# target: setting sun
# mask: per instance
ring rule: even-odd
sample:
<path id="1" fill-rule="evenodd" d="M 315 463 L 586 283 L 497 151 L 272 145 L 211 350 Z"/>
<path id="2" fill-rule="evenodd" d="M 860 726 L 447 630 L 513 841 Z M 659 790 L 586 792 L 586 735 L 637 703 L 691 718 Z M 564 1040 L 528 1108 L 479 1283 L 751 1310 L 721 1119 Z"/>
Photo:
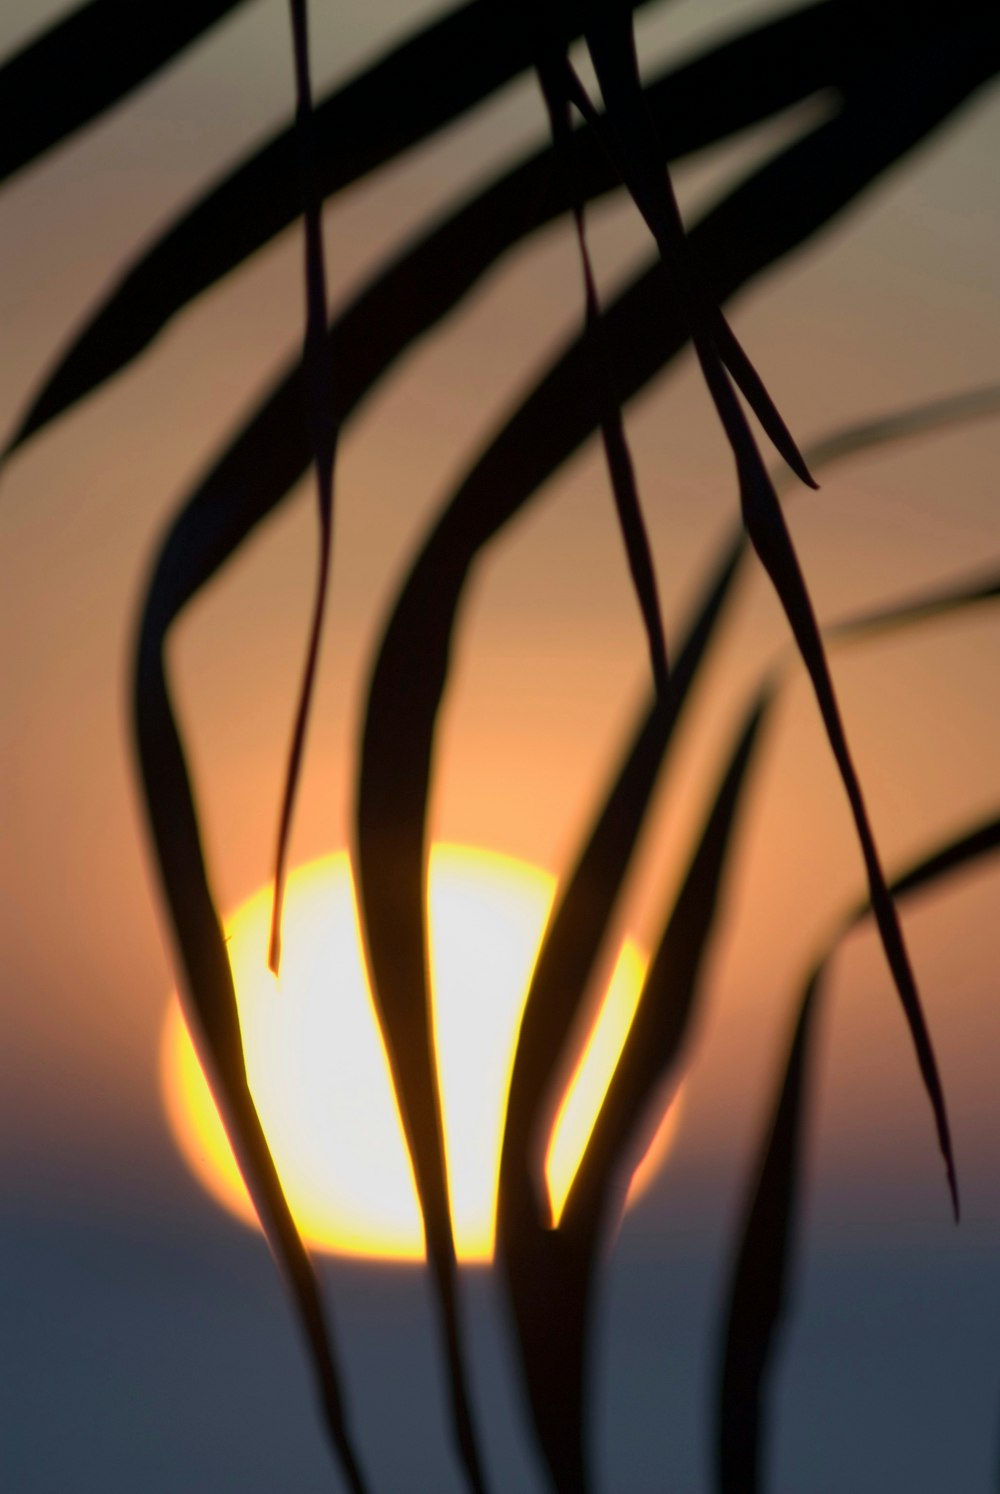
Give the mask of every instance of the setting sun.
<path id="1" fill-rule="evenodd" d="M 289 877 L 285 907 L 283 964 L 279 981 L 266 968 L 271 889 L 261 889 L 227 921 L 228 946 L 238 999 L 251 1088 L 295 1217 L 308 1243 L 322 1250 L 387 1259 L 421 1259 L 425 1248 L 413 1179 L 364 966 L 350 863 L 343 852 L 306 864 Z M 500 1144 L 515 1043 L 531 972 L 555 893 L 555 878 L 521 861 L 469 848 L 437 845 L 431 855 L 429 889 L 435 1032 L 457 1253 L 466 1261 L 487 1261 L 492 1256 Z M 558 1218 L 633 1017 L 646 964 L 642 953 L 625 940 L 591 1033 L 559 1109 L 546 1157 L 546 1175 L 554 1217 Z M 166 1011 L 160 1068 L 169 1122 L 186 1161 L 213 1196 L 247 1221 L 254 1216 L 175 996 Z M 663 1159 L 674 1105 L 634 1182 L 633 1197 Z"/>

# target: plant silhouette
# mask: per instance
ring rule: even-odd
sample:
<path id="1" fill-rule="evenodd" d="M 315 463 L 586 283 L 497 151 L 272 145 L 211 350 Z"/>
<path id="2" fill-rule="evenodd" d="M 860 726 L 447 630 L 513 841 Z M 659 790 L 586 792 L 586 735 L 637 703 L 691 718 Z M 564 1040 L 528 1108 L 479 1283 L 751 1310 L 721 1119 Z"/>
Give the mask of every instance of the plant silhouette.
<path id="1" fill-rule="evenodd" d="M 369 1489 L 344 1408 L 332 1326 L 269 1152 L 247 1082 L 233 985 L 165 659 L 173 625 L 313 465 L 319 518 L 317 590 L 278 826 L 271 962 L 277 968 L 287 848 L 322 629 L 335 524 L 334 479 L 338 435 L 406 351 L 440 325 L 496 264 L 562 214 L 574 221 L 581 267 L 581 328 L 526 389 L 439 509 L 394 600 L 372 664 L 357 765 L 355 852 L 368 963 L 422 1209 L 457 1451 L 470 1490 L 492 1487 L 471 1405 L 431 1028 L 426 919 L 428 817 L 437 730 L 468 582 L 490 547 L 582 444 L 598 433 L 649 651 L 651 690 L 564 878 L 532 978 L 514 1062 L 501 1156 L 496 1245 L 529 1420 L 552 1487 L 564 1494 L 591 1490 L 592 1325 L 602 1249 L 614 1227 L 620 1180 L 663 1087 L 678 1074 L 701 1004 L 704 966 L 723 913 L 727 872 L 773 704 L 790 670 L 804 664 L 852 815 L 868 882 L 805 979 L 799 1015 L 748 1205 L 720 1339 L 716 1464 L 719 1491 L 748 1494 L 765 1484 L 766 1379 L 787 1290 L 816 1022 L 826 971 L 843 934 L 864 917 L 876 924 L 930 1102 L 956 1217 L 960 1198 L 942 1084 L 894 902 L 997 850 L 1000 821 L 962 828 L 891 883 L 884 872 L 828 668 L 827 651 L 997 601 L 1000 577 L 978 573 L 948 593 L 912 597 L 822 635 L 765 458 L 747 411 L 800 485 L 862 449 L 998 413 L 1000 389 L 981 390 L 876 420 L 801 451 L 722 310 L 735 293 L 821 231 L 995 76 L 1000 66 L 1000 13 L 994 3 L 819 0 L 737 33 L 652 81 L 640 78 L 631 6 L 604 0 L 507 6 L 472 0 L 413 34 L 327 97 L 313 102 L 305 0 L 289 0 L 297 118 L 189 206 L 120 275 L 25 404 L 4 461 L 142 355 L 176 314 L 302 217 L 304 234 L 304 351 L 246 418 L 178 509 L 152 565 L 135 640 L 132 709 L 140 781 L 192 1031 L 249 1190 L 299 1316 L 335 1454 L 348 1488 Z M 660 926 L 636 1016 L 558 1228 L 550 1220 L 539 1159 L 589 990 L 680 722 L 752 550 L 787 615 L 792 648 L 755 690 Z M 399 158 L 529 68 L 538 76 L 552 139 L 477 188 L 403 244 L 331 315 L 324 276 L 322 202 Z M 735 469 L 735 524 L 678 640 L 667 646 L 623 409 L 685 347 L 692 346 Z M 115 0 L 91 0 L 2 66 L 0 87 L 20 125 L 2 143 L 0 175 L 8 177 L 122 100 L 235 6 L 195 0 L 148 12 Z M 688 230 L 681 222 L 669 168 L 808 98 L 818 111 L 768 162 L 751 170 Z M 586 205 L 611 192 L 625 192 L 650 231 L 649 263 L 602 307 L 586 241 Z M 592 100 L 571 59 L 582 38 L 600 89 Z"/>

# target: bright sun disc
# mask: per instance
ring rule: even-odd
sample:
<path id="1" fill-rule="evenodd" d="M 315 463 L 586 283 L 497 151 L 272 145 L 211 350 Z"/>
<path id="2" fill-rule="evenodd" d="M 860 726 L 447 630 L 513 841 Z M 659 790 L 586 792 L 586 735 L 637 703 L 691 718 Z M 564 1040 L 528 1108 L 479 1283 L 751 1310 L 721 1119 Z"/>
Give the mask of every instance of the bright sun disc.
<path id="1" fill-rule="evenodd" d="M 307 1242 L 320 1250 L 383 1259 L 423 1259 L 424 1238 L 411 1167 L 363 960 L 354 889 L 348 858 L 343 852 L 309 863 L 289 875 L 286 892 L 280 980 L 266 967 L 272 890 L 264 888 L 243 904 L 226 924 L 250 1087 L 293 1214 Z M 555 892 L 555 878 L 525 863 L 481 850 L 443 845 L 432 849 L 429 880 L 430 932 L 434 1019 L 452 1210 L 458 1256 L 468 1262 L 492 1258 L 500 1146 L 515 1045 L 528 985 Z M 619 954 L 607 992 L 556 1118 L 544 1166 L 554 1218 L 558 1219 L 634 1015 L 646 961 L 628 939 Z M 167 1009 L 161 1047 L 161 1080 L 171 1129 L 189 1166 L 214 1197 L 249 1223 L 255 1216 L 175 996 Z M 633 1181 L 630 1199 L 649 1181 L 667 1151 L 675 1101 Z"/>

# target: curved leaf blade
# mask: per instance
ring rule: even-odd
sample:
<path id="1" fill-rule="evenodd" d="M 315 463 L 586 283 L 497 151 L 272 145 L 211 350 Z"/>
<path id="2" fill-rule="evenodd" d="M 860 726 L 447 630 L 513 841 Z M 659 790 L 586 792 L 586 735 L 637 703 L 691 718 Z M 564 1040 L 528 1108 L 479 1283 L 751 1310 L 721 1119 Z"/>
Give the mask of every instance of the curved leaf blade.
<path id="1" fill-rule="evenodd" d="M 612 785 L 557 900 L 538 955 L 521 1022 L 509 1091 L 498 1186 L 497 1245 L 519 1337 L 531 1412 L 548 1463 L 568 1488 L 584 1489 L 586 1480 L 582 1437 L 567 1429 L 566 1419 L 545 1396 L 543 1386 L 568 1380 L 564 1360 L 582 1363 L 585 1344 L 582 1304 L 586 1285 L 558 1232 L 551 1231 L 547 1197 L 536 1167 L 536 1143 L 562 1053 L 606 936 L 653 792 L 689 692 L 724 611 L 744 546 L 741 535 L 723 553 L 702 605 L 677 656 L 667 696 L 655 698 L 640 716 Z M 549 1332 L 550 1315 L 561 1324 L 564 1340 Z"/>
<path id="2" fill-rule="evenodd" d="M 59 362 L 10 441 L 10 450 L 141 352 L 170 317 L 294 221 L 300 210 L 294 127 L 288 127 L 235 168 L 168 228 L 125 272 Z M 484 0 L 471 0 L 401 43 L 317 107 L 315 124 L 324 198 L 369 174 L 475 106 L 530 64 L 530 51 L 522 28 L 506 9 Z"/>
<path id="3" fill-rule="evenodd" d="M 289 838 L 313 692 L 328 590 L 333 532 L 333 491 L 337 428 L 331 345 L 327 336 L 327 298 L 323 230 L 309 56 L 307 0 L 290 0 L 297 99 L 296 125 L 299 141 L 299 166 L 304 207 L 306 329 L 302 366 L 308 394 L 312 449 L 316 474 L 319 520 L 319 563 L 307 651 L 294 723 L 278 830 L 268 964 L 277 975 L 281 953 L 281 925 Z"/>
<path id="4" fill-rule="evenodd" d="M 575 1268 L 564 1241 L 553 1239 L 536 1145 L 562 1055 L 603 944 L 674 725 L 727 600 L 748 541 L 738 528 L 725 549 L 680 653 L 672 679 L 672 700 L 650 747 L 658 713 L 655 701 L 641 717 L 619 771 L 556 903 L 539 952 L 524 1011 L 511 1080 L 498 1195 L 497 1235 L 529 1386 L 535 1387 L 533 1413 L 552 1448 L 548 1461 L 568 1468 L 570 1456 L 581 1457 L 582 1439 L 554 1420 L 546 1388 L 561 1381 L 577 1387 L 567 1398 L 571 1407 L 582 1393 L 587 1333 L 588 1271 Z M 806 457 L 813 471 L 870 448 L 901 441 L 990 413 L 993 404 L 976 393 L 931 403 L 839 431 L 810 445 Z M 867 627 L 903 627 L 930 614 L 925 598 L 865 619 Z M 934 615 L 982 601 L 992 589 L 974 582 L 935 598 Z M 542 1303 L 547 1318 L 557 1303 L 561 1321 L 573 1320 L 558 1349 L 536 1317 Z"/>
<path id="5" fill-rule="evenodd" d="M 137 6 L 129 0 L 90 0 L 29 43 L 0 67 L 0 94 L 8 110 L 9 125 L 0 134 L 0 183 L 115 105 L 230 12 L 242 0 L 173 0 L 169 5 Z"/>
<path id="6" fill-rule="evenodd" d="M 466 581 L 481 550 L 599 422 L 591 405 L 580 344 L 575 345 L 554 365 L 489 446 L 454 495 L 417 558 L 384 633 L 370 685 L 357 800 L 357 843 L 362 905 L 387 1045 L 397 1056 L 394 1072 L 401 1086 L 412 1085 L 410 1134 L 424 1153 L 423 1171 L 439 1202 L 445 1200 L 444 1184 L 432 1178 L 441 1144 L 429 1124 L 418 1138 L 419 1112 L 434 1088 L 434 1074 L 405 1073 L 416 1064 L 427 1064 L 426 963 L 423 921 L 425 819 L 436 722 L 447 679 L 451 640 Z M 985 58 L 963 38 L 951 63 L 928 74 L 923 52 L 910 73 L 900 70 L 895 84 L 911 107 L 893 115 L 895 132 L 881 128 L 887 102 L 881 79 L 835 121 L 820 128 L 732 195 L 691 238 L 710 286 L 715 272 L 725 293 L 725 269 L 732 275 L 734 246 L 739 244 L 737 282 L 761 263 L 768 263 L 823 221 L 966 95 Z M 605 315 L 620 401 L 628 397 L 684 344 L 688 329 L 663 301 L 657 266 L 626 292 Z M 782 204 L 794 182 L 798 212 L 759 216 L 760 197 L 777 190 Z M 830 171 L 808 170 L 830 159 Z M 941 65 L 943 50 L 939 42 L 934 59 Z"/>
<path id="7" fill-rule="evenodd" d="M 294 191 L 294 139 L 285 130 L 213 188 L 141 254 L 92 313 L 30 403 L 5 451 L 11 452 L 139 355 L 174 314 L 294 221 L 300 205 Z M 650 86 L 648 100 L 673 155 L 684 155 L 760 120 L 852 72 L 854 52 L 840 13 L 841 0 L 824 1 L 740 36 L 687 63 Z M 394 113 L 424 86 L 421 68 L 434 78 L 451 66 L 457 45 L 493 53 L 482 0 L 415 37 L 318 107 L 324 195 L 333 194 L 419 139 L 386 137 L 380 155 L 365 138 L 368 114 Z M 504 245 L 518 238 L 523 215 L 541 204 L 552 178 L 551 151 L 536 159 L 531 179 L 507 195 L 508 215 L 495 230 Z M 617 181 L 608 161 L 585 141 L 579 149 L 587 172 L 604 184 L 587 191 L 610 191 Z M 432 88 L 420 111 L 440 109 L 455 81 L 450 79 L 444 92 Z M 429 114 L 424 123 L 424 136 L 454 116 Z M 526 47 L 509 62 L 509 77 L 528 64 Z M 565 209 L 567 201 L 542 214 L 539 223 Z M 454 113 L 461 108 L 464 93 L 454 101 Z"/>
<path id="8" fill-rule="evenodd" d="M 254 424 L 251 432 L 230 450 L 191 499 L 179 526 L 195 539 L 164 555 L 163 566 L 170 579 L 171 615 L 176 615 L 227 559 L 304 471 L 309 459 L 308 433 L 302 415 L 303 399 L 294 375 Z M 784 193 L 783 168 L 794 178 L 801 165 L 822 172 L 844 142 L 840 133 L 822 129 L 758 174 L 710 216 L 702 230 L 702 243 L 722 289 L 735 289 L 774 255 L 786 251 L 824 221 L 895 157 L 876 148 L 845 180 L 841 174 L 826 204 L 811 204 L 781 243 L 762 242 L 754 230 L 769 194 Z M 669 323 L 664 346 L 642 348 L 650 320 L 640 294 L 633 294 L 616 320 L 616 367 L 629 368 L 628 381 L 638 387 L 683 343 L 683 329 L 671 340 Z M 942 95 L 915 122 L 899 149 L 905 149 L 974 86 L 974 80 L 954 78 L 944 69 Z M 353 370 L 355 402 L 378 374 L 379 351 L 366 359 L 364 343 L 358 341 L 355 357 L 344 361 Z M 585 425 L 561 432 L 544 453 L 552 471 L 589 431 Z M 562 365 L 557 366 L 557 378 L 546 385 L 529 419 L 544 418 L 551 407 L 565 407 Z M 878 141 L 877 131 L 866 130 L 863 112 L 851 119 L 847 139 Z M 639 284 L 654 305 L 661 303 L 654 272 Z M 527 482 L 526 494 L 515 497 L 515 510 L 531 494 L 533 477 L 529 471 L 518 479 Z M 635 367 L 628 366 L 637 348 L 641 354 Z M 731 257 L 734 245 L 740 246 L 736 261 Z"/>
<path id="9" fill-rule="evenodd" d="M 1000 599 L 1000 572 L 963 579 L 960 583 L 933 589 L 889 607 L 878 608 L 841 621 L 824 631 L 832 645 L 846 645 L 866 641 L 918 623 L 933 621 L 959 610 L 990 603 Z"/>
<path id="10" fill-rule="evenodd" d="M 716 1486 L 720 1494 L 756 1494 L 763 1484 L 766 1392 L 780 1326 L 788 1306 L 789 1278 L 794 1252 L 815 1021 L 830 964 L 843 937 L 872 913 L 870 900 L 863 900 L 840 921 L 837 932 L 807 978 L 798 1001 L 793 1034 L 747 1205 L 732 1274 L 723 1340 L 717 1404 Z M 896 899 L 924 890 L 1000 848 L 1000 816 L 993 816 L 918 861 L 891 883 L 891 893 Z"/>
<path id="11" fill-rule="evenodd" d="M 146 597 L 137 643 L 133 687 L 133 727 L 146 811 L 184 979 L 179 984 L 192 1019 L 190 1025 L 226 1129 L 271 1249 L 287 1280 L 311 1357 L 327 1429 L 349 1487 L 358 1494 L 367 1490 L 347 1424 L 331 1340 L 315 1275 L 286 1201 L 248 1088 L 233 980 L 201 846 L 196 807 L 166 680 L 164 650 L 169 626 L 194 591 L 209 548 L 216 542 L 211 511 L 185 509 L 162 547 Z"/>
<path id="12" fill-rule="evenodd" d="M 911 1034 L 924 1084 L 931 1102 L 955 1217 L 959 1215 L 958 1188 L 948 1118 L 937 1064 L 898 917 L 885 878 L 859 780 L 850 751 L 815 615 L 786 525 L 770 483 L 762 480 L 762 468 L 743 489 L 741 495 L 744 519 L 750 538 L 780 597 L 819 706 L 828 739 L 849 802 L 868 877 L 872 905 L 881 940 Z"/>
<path id="13" fill-rule="evenodd" d="M 713 929 L 736 818 L 769 697 L 766 691 L 754 703 L 725 771 L 682 887 L 665 922 L 664 931 L 648 971 L 635 1017 L 556 1231 L 546 1231 L 522 1179 L 520 1209 L 514 1213 L 516 1252 L 505 1256 L 508 1284 L 534 1427 L 559 1494 L 585 1488 L 588 1369 L 595 1269 L 615 1177 L 624 1154 L 653 1098 L 674 1070 L 695 1014 L 703 960 Z"/>
<path id="14" fill-rule="evenodd" d="M 585 309 L 585 333 L 592 348 L 594 393 L 599 408 L 602 442 L 618 520 L 634 589 L 645 628 L 653 678 L 660 696 L 665 695 L 669 685 L 668 656 L 654 565 L 620 404 L 610 397 L 597 289 L 586 235 L 584 201 L 573 145 L 569 106 L 572 89 L 567 86 L 568 58 L 564 52 L 538 60 L 537 71 L 549 114 L 554 144 L 566 179 L 571 183 L 575 229 L 584 285 Z"/>

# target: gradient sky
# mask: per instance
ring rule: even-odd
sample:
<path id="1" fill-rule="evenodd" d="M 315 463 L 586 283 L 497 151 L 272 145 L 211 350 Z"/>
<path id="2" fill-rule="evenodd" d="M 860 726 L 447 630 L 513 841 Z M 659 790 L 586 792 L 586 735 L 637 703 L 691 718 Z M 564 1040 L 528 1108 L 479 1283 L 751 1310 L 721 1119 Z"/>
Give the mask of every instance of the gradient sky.
<path id="1" fill-rule="evenodd" d="M 86 1215 L 93 1196 L 168 1222 L 204 1210 L 170 1148 L 156 1086 L 156 1040 L 173 977 L 141 822 L 128 730 L 126 684 L 135 612 L 158 535 L 221 439 L 301 339 L 300 236 L 290 232 L 172 323 L 141 362 L 17 456 L 2 477 L 0 526 L 7 564 L 0 602 L 5 701 L 0 739 L 5 994 L 0 1062 L 0 1180 L 14 1216 Z M 645 689 L 643 644 L 598 451 L 592 442 L 491 552 L 473 588 L 443 723 L 433 833 L 522 857 L 559 872 Z M 995 188 L 1000 96 L 984 93 L 819 240 L 736 302 L 733 321 L 801 443 L 867 417 L 998 380 L 1000 211 Z M 359 712 L 379 626 L 416 538 L 508 405 L 582 317 L 573 236 L 561 224 L 503 263 L 455 318 L 408 356 L 345 434 L 339 459 L 335 584 L 293 845 L 298 860 L 344 845 L 349 830 Z M 907 912 L 905 922 L 949 1097 L 967 1217 L 960 1240 L 947 1232 L 946 1194 L 929 1117 L 895 999 L 871 934 L 856 936 L 838 965 L 823 1054 L 810 1217 L 816 1240 L 931 1240 L 957 1264 L 1000 1241 L 1000 1017 L 996 863 Z M 70 329 L 132 251 L 292 107 L 285 6 L 254 2 L 97 127 L 19 177 L 0 195 L 0 424 L 8 428 Z M 810 695 L 796 676 L 775 718 L 742 838 L 674 1165 L 642 1208 L 642 1250 L 673 1230 L 731 1223 L 800 975 L 832 919 L 861 890 L 862 864 Z M 176 629 L 171 659 L 202 807 L 211 870 L 220 905 L 230 909 L 266 881 L 313 576 L 315 531 L 311 484 L 306 483 Z M 838 659 L 835 676 L 884 858 L 890 869 L 996 805 L 998 618 L 984 611 Z M 821 617 L 832 617 L 979 569 L 1000 556 L 996 487 L 1000 426 L 995 420 L 857 460 L 790 508 L 790 523 Z M 737 505 L 727 452 L 688 359 L 631 406 L 627 422 L 672 633 Z M 484 172 L 542 137 L 545 119 L 527 82 L 333 206 L 326 217 L 330 289 L 338 302 L 404 234 Z M 682 741 L 673 792 L 660 804 L 628 922 L 648 939 L 748 691 L 785 636 L 766 582 L 752 576 Z M 315 68 L 320 91 L 435 8 L 392 5 L 315 8 Z M 685 0 L 640 24 L 647 63 L 682 55 L 715 30 L 780 8 Z M 796 113 L 677 175 L 688 217 L 801 122 Z M 594 255 L 606 291 L 649 254 L 642 230 L 620 202 L 591 214 Z M 43 6 L 18 0 L 3 7 L 0 48 L 13 51 L 43 20 Z"/>

